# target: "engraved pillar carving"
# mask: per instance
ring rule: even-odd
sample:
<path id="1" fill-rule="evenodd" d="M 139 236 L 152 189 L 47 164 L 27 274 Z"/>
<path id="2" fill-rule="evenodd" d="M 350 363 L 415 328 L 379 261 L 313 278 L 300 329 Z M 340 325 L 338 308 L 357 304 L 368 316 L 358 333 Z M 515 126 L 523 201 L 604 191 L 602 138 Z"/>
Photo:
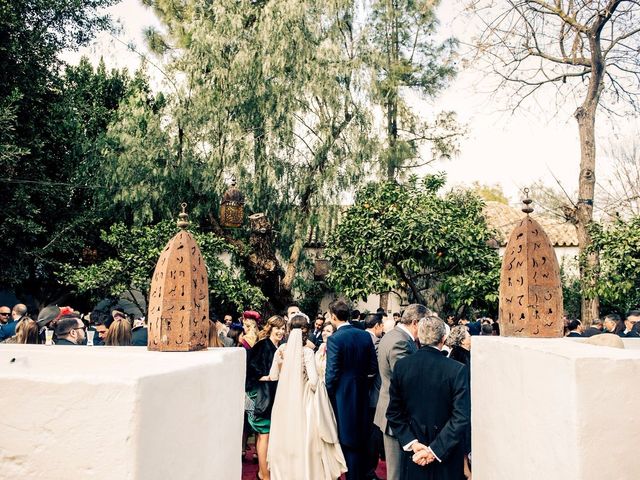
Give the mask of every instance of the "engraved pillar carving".
<path id="1" fill-rule="evenodd" d="M 552 245 L 540 224 L 528 215 L 532 210 L 528 205 L 532 202 L 528 198 L 524 201 L 526 206 L 523 210 L 527 215 L 512 232 L 503 257 L 499 293 L 499 317 L 501 336 L 546 338 L 563 337 L 563 304 L 559 265 Z"/>
<path id="2" fill-rule="evenodd" d="M 182 204 L 183 210 L 177 225 L 183 229 L 168 242 L 161 254 L 153 274 L 148 305 L 149 329 L 148 349 L 158 351 L 191 351 L 207 348 L 209 328 L 208 281 L 206 266 L 199 248 L 193 237 L 186 229 L 188 225 L 187 216 L 185 212 L 186 204 Z"/>

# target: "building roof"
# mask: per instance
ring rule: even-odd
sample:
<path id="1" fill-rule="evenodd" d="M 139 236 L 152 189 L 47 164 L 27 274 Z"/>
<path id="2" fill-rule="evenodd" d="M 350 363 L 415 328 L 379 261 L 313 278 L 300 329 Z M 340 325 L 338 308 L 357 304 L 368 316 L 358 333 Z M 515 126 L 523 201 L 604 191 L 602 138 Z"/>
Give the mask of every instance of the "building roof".
<path id="1" fill-rule="evenodd" d="M 488 226 L 496 231 L 498 235 L 496 239 L 501 247 L 506 246 L 509 236 L 517 224 L 526 215 L 519 209 L 496 201 L 487 201 L 484 211 Z M 531 216 L 543 227 L 548 236 L 551 243 L 554 247 L 578 247 L 578 242 L 576 230 L 574 226 L 560 218 L 547 213 L 538 214 L 534 212 Z M 336 227 L 345 211 L 350 207 L 347 205 L 334 205 L 325 207 L 326 211 L 324 215 L 321 215 L 318 224 L 310 227 L 307 236 L 305 247 L 310 248 L 320 248 L 324 247 L 329 235 Z"/>
<path id="2" fill-rule="evenodd" d="M 489 227 L 495 229 L 498 233 L 498 241 L 501 247 L 505 247 L 511 233 L 517 224 L 525 215 L 521 210 L 499 202 L 490 201 L 486 203 L 484 211 Z M 555 247 L 578 247 L 577 233 L 575 227 L 571 224 L 551 214 L 545 213 L 539 214 L 535 212 L 530 216 L 534 219 L 543 227 L 551 243 Z"/>

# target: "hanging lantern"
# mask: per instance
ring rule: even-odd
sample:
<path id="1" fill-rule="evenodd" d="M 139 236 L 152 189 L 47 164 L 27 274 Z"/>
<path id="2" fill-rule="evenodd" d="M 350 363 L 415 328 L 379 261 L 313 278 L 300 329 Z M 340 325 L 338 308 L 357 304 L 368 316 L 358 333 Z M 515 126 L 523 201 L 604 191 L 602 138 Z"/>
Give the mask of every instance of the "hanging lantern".
<path id="1" fill-rule="evenodd" d="M 241 226 L 243 222 L 244 212 L 244 196 L 236 186 L 236 180 L 233 176 L 230 188 L 225 192 L 222 198 L 220 210 L 220 221 L 223 228 L 237 228 Z"/>

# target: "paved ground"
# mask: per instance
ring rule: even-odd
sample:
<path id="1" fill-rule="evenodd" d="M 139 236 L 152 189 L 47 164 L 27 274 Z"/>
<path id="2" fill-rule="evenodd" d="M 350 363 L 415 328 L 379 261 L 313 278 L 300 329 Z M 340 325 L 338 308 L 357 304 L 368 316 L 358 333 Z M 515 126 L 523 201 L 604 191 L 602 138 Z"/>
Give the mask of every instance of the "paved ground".
<path id="1" fill-rule="evenodd" d="M 242 480 L 255 480 L 258 469 L 258 465 L 252 461 L 252 457 L 254 452 L 252 444 L 252 448 L 247 452 L 246 456 L 243 460 L 242 466 L 243 470 Z M 376 473 L 381 479 L 386 479 L 386 467 L 385 463 L 381 461 L 378 466 Z"/>

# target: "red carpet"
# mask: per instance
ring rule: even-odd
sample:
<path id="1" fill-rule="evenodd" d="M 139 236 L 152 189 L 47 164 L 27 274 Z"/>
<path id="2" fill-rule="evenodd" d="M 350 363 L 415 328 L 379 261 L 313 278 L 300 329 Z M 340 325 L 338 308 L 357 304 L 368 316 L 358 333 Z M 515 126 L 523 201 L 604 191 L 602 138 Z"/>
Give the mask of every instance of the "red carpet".
<path id="1" fill-rule="evenodd" d="M 252 444 L 250 449 L 247 453 L 245 458 L 243 458 L 242 467 L 242 480 L 255 480 L 258 469 L 257 460 L 255 464 L 252 460 L 252 456 L 254 452 L 254 447 Z M 377 476 L 382 479 L 386 479 L 386 465 L 381 460 L 376 471 Z"/>

